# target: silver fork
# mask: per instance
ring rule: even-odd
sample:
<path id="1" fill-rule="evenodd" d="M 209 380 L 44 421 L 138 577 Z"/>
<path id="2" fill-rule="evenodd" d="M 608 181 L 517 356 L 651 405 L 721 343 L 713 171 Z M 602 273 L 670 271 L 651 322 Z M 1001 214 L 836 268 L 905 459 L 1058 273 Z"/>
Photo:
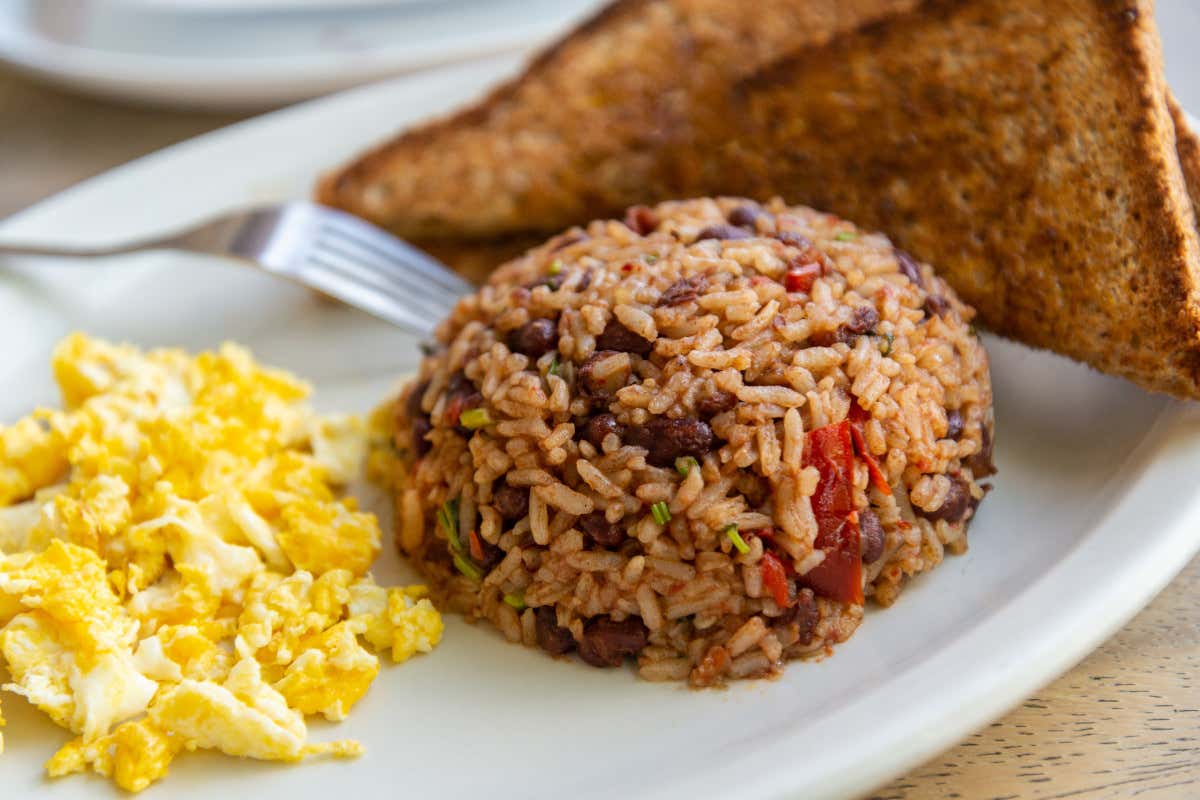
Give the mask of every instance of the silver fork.
<path id="1" fill-rule="evenodd" d="M 353 215 L 308 202 L 292 202 L 228 213 L 181 231 L 101 248 L 76 248 L 0 243 L 0 255 L 96 258 L 160 249 L 170 249 L 228 257 L 311 287 L 420 336 L 428 336 L 461 296 L 472 291 L 472 286 L 433 257 Z"/>

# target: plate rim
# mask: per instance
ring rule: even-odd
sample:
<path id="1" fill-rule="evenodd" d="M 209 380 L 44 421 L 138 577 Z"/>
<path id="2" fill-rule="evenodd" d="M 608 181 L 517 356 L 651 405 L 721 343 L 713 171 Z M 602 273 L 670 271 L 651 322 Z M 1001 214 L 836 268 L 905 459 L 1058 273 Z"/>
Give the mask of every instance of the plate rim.
<path id="1" fill-rule="evenodd" d="M 765 798 L 796 796 L 837 797 L 868 792 L 936 755 L 1001 715 L 1074 665 L 1123 626 L 1172 580 L 1200 549 L 1200 491 L 1186 494 L 1171 508 L 1164 502 L 1149 512 L 1166 516 L 1164 528 L 1138 553 L 1107 552 L 1121 543 L 1118 531 L 1143 512 L 1156 491 L 1150 481 L 1200 472 L 1200 404 L 1168 400 L 1128 458 L 1136 479 L 1064 557 L 1010 602 L 994 610 L 964 637 L 954 640 L 904 672 L 926 663 L 947 667 L 975 647 L 1017 627 L 1019 614 L 1033 614 L 1058 600 L 1054 584 L 1066 576 L 1099 578 L 1095 557 L 1106 554 L 1121 557 L 1120 592 L 1102 587 L 1097 579 L 1056 617 L 1056 623 L 1022 635 L 1022 653 L 998 653 L 997 662 L 955 681 L 959 675 L 915 674 L 914 685 L 941 692 L 939 702 L 911 718 L 876 719 L 854 748 L 840 747 L 815 781 L 811 767 L 795 760 L 808 744 L 795 729 L 758 751 L 741 753 L 664 786 L 640 787 L 643 797 L 682 798 L 725 793 Z M 74 185 L 0 221 L 0 237 L 53 214 L 56 207 L 88 192 L 104 192 L 107 183 L 202 153 L 207 146 L 229 142 L 257 130 L 336 112 L 341 103 L 358 102 L 409 87 L 418 92 L 432 81 L 477 81 L 480 74 L 517 63 L 511 56 L 389 80 L 264 114 L 164 148 Z M 881 689 L 877 686 L 848 705 L 841 715 L 847 720 L 862 719 Z M 864 765 L 857 755 L 864 750 L 873 757 Z M 488 85 L 480 82 L 472 88 L 482 92 Z"/>

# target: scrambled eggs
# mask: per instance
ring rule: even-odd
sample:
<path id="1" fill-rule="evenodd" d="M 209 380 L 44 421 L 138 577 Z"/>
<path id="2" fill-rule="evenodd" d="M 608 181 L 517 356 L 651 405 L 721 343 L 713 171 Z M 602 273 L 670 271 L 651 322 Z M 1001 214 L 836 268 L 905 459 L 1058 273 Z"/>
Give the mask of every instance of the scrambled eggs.
<path id="1" fill-rule="evenodd" d="M 180 751 L 206 748 L 257 759 L 296 761 L 313 754 L 352 756 L 361 752 L 357 742 L 308 743 L 305 716 L 342 720 L 379 672 L 379 651 L 398 662 L 433 648 L 442 637 L 442 621 L 420 587 L 383 588 L 366 573 L 380 548 L 378 521 L 330 488 L 355 476 L 365 452 L 365 426 L 353 417 L 318 417 L 304 404 L 309 387 L 284 373 L 263 368 L 233 344 L 193 358 L 175 349 L 148 353 L 75 335 L 60 343 L 52 359 L 65 410 L 40 410 L 0 432 L 0 660 L 12 678 L 2 689 L 18 694 L 77 735 L 47 762 L 53 777 L 91 769 L 136 792 L 164 776 Z"/>

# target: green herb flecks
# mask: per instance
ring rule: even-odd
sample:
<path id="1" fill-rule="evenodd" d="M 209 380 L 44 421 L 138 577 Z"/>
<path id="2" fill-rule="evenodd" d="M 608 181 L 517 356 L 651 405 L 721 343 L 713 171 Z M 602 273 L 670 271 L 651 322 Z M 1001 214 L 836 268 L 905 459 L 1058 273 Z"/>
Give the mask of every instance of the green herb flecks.
<path id="1" fill-rule="evenodd" d="M 834 238 L 840 242 L 847 242 L 855 240 L 857 237 L 857 233 L 850 231 L 843 231 L 836 234 Z"/>
<path id="2" fill-rule="evenodd" d="M 522 611 L 526 609 L 526 604 L 524 600 L 524 592 L 517 592 L 505 594 L 503 598 L 504 602 L 518 611 Z"/>
<path id="3" fill-rule="evenodd" d="M 697 459 L 691 456 L 683 456 L 675 459 L 674 465 L 676 470 L 683 478 L 687 478 L 691 470 L 699 465 Z"/>
<path id="4" fill-rule="evenodd" d="M 651 507 L 651 513 L 656 522 L 661 525 L 666 525 L 671 519 L 671 514 L 668 505 L 662 501 L 654 503 Z"/>
<path id="5" fill-rule="evenodd" d="M 461 552 L 463 548 L 458 531 L 458 514 L 459 500 L 455 498 L 445 502 L 436 513 L 437 521 L 445 533 L 453 551 Z"/>
<path id="6" fill-rule="evenodd" d="M 462 554 L 456 551 L 451 553 L 453 562 L 456 568 L 460 573 L 474 581 L 480 581 L 483 575 L 481 570 L 475 564 Z"/>
<path id="7" fill-rule="evenodd" d="M 459 422 L 462 426 L 472 430 L 476 430 L 490 425 L 493 421 L 489 413 L 486 408 L 475 408 L 462 411 L 459 418 Z"/>
<path id="8" fill-rule="evenodd" d="M 894 334 L 889 332 L 882 335 L 882 340 L 879 345 L 879 350 L 882 355 L 887 356 L 892 352 L 895 337 Z"/>
<path id="9" fill-rule="evenodd" d="M 741 536 L 736 524 L 731 524 L 725 529 L 724 533 L 738 552 L 742 554 L 746 554 L 750 551 L 750 547 Z"/>
<path id="10" fill-rule="evenodd" d="M 563 263 L 561 259 L 555 259 L 550 265 L 548 269 L 548 275 L 559 275 L 563 270 Z"/>
<path id="11" fill-rule="evenodd" d="M 547 371 L 547 375 L 553 375 L 557 376 L 560 374 L 561 364 L 557 355 L 555 355 Z"/>

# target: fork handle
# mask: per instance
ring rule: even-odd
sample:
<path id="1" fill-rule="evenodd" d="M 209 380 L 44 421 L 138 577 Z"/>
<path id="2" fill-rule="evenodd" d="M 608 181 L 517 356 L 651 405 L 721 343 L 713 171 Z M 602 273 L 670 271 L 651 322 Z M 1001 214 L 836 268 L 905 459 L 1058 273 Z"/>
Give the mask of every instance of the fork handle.
<path id="1" fill-rule="evenodd" d="M 70 258 L 98 258 L 131 253 L 149 247 L 155 246 L 156 243 L 143 243 L 132 245 L 126 244 L 117 246 L 105 247 L 77 248 L 57 247 L 20 243 L 0 243 L 0 256 L 18 256 Z"/>

